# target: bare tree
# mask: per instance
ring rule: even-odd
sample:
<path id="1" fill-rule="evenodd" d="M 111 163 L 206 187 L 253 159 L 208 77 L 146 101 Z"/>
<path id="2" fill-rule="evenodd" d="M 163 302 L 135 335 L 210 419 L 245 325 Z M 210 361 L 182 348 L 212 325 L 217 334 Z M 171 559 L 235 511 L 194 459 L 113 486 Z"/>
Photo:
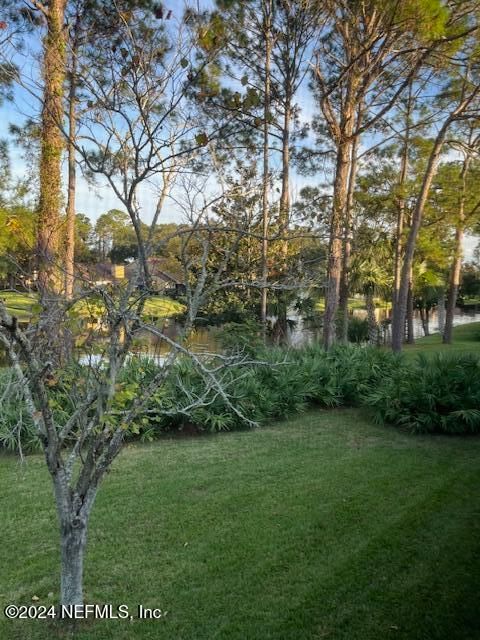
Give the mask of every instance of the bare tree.
<path id="1" fill-rule="evenodd" d="M 53 487 L 60 526 L 61 558 L 61 602 L 66 605 L 83 604 L 83 563 L 90 515 L 100 482 L 119 452 L 131 422 L 140 415 L 153 392 L 164 383 L 179 354 L 190 355 L 182 336 L 175 340 L 165 335 L 161 327 L 145 321 L 143 311 L 145 303 L 154 291 L 149 259 L 154 231 L 170 186 L 178 174 L 191 172 L 196 157 L 207 150 L 206 140 L 223 132 L 206 132 L 187 103 L 189 58 L 194 55 L 195 43 L 186 39 L 181 21 L 168 30 L 137 30 L 134 22 L 121 15 L 123 50 L 120 54 L 99 42 L 99 64 L 84 79 L 91 103 L 90 111 L 81 124 L 81 136 L 71 140 L 66 130 L 61 132 L 73 143 L 87 173 L 106 180 L 127 211 L 136 234 L 139 256 L 137 274 L 117 287 L 95 285 L 82 271 L 77 274 L 73 300 L 63 300 L 54 294 L 48 280 L 42 283 L 42 308 L 38 321 L 24 331 L 0 302 L 0 340 L 7 350 L 14 371 L 20 383 L 27 409 L 43 448 Z M 201 304 L 221 283 L 222 269 L 214 277 L 207 278 L 208 257 L 214 236 L 207 214 L 222 194 L 204 200 L 200 208 L 193 207 L 184 245 L 185 269 L 189 271 L 189 247 L 192 242 L 201 247 L 196 274 L 188 278 L 188 305 L 186 331 L 192 325 Z M 142 332 L 150 332 L 170 345 L 170 353 L 150 382 L 131 396 L 122 395 L 119 380 L 128 360 L 133 339 Z M 104 349 L 99 364 L 84 365 L 75 350 L 64 348 L 67 326 L 71 326 L 75 305 L 89 302 L 100 305 Z M 230 391 L 223 384 L 222 372 L 237 362 L 218 355 L 214 361 L 191 355 L 198 370 L 205 381 L 205 389 L 220 395 L 234 413 L 239 411 L 229 399 Z M 77 372 L 68 392 L 72 402 L 66 414 L 57 415 L 50 404 L 52 391 L 68 370 Z M 158 201 L 146 238 L 142 230 L 142 188 L 158 193 Z M 202 395 L 187 402 L 181 409 L 185 411 L 208 401 Z"/>

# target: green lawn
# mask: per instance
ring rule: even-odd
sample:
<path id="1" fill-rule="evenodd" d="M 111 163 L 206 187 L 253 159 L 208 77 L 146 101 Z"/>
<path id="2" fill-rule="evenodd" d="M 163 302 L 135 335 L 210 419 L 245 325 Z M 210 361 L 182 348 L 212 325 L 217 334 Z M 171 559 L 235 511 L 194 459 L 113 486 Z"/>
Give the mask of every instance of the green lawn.
<path id="1" fill-rule="evenodd" d="M 348 301 L 348 308 L 351 310 L 366 310 L 366 307 L 364 298 L 351 297 Z M 390 309 L 392 305 L 390 301 L 386 301 L 381 298 L 375 298 L 375 303 L 376 307 L 385 310 Z M 315 306 L 315 310 L 319 312 L 325 312 L 325 300 L 326 299 L 322 298 L 316 302 Z"/>
<path id="2" fill-rule="evenodd" d="M 8 312 L 21 320 L 29 320 L 33 314 L 38 313 L 39 309 L 36 294 L 26 294 L 9 291 L 0 291 L 0 298 L 6 302 Z M 185 306 L 177 301 L 164 296 L 153 296 L 146 301 L 144 311 L 145 317 L 165 318 L 172 317 L 181 313 L 185 310 Z M 103 311 L 103 305 L 100 301 L 82 300 L 76 304 L 74 308 L 80 316 L 87 317 L 100 315 Z"/>
<path id="3" fill-rule="evenodd" d="M 86 601 L 91 602 L 150 606 L 169 611 L 164 620 L 88 622 L 73 635 L 49 621 L 9 621 L 0 616 L 0 639 L 7 640 L 74 638 L 78 640 L 158 640 L 340 640 L 478 640 L 480 633 L 478 598 L 480 578 L 480 438 L 412 437 L 398 430 L 375 426 L 357 410 L 315 411 L 270 428 L 198 438 L 168 439 L 149 445 L 128 445 L 102 487 L 94 510 L 86 566 Z M 49 591 L 58 596 L 57 533 L 50 486 L 41 456 L 31 456 L 23 467 L 13 458 L 0 456 L 0 498 L 2 509 L 0 572 L 0 604 L 29 603 L 34 595 L 47 604 Z"/>
<path id="4" fill-rule="evenodd" d="M 412 354 L 423 353 L 428 354 L 440 351 L 447 353 L 476 352 L 480 354 L 480 322 L 476 322 L 455 327 L 453 331 L 453 340 L 451 345 L 443 345 L 441 335 L 437 334 L 418 339 L 414 345 L 405 345 L 404 350 L 406 354 Z"/>
<path id="5" fill-rule="evenodd" d="M 8 313 L 16 317 L 21 320 L 29 320 L 33 314 L 37 313 L 39 309 L 37 298 L 35 294 L 20 293 L 11 291 L 0 291 L 0 299 L 6 303 Z"/>
<path id="6" fill-rule="evenodd" d="M 170 318 L 185 312 L 185 305 L 177 301 L 165 296 L 152 296 L 145 301 L 143 316 L 148 319 L 153 318 Z M 74 305 L 73 309 L 79 316 L 88 318 L 92 317 L 94 318 L 103 315 L 105 311 L 104 303 L 99 298 L 89 298 L 78 302 Z"/>

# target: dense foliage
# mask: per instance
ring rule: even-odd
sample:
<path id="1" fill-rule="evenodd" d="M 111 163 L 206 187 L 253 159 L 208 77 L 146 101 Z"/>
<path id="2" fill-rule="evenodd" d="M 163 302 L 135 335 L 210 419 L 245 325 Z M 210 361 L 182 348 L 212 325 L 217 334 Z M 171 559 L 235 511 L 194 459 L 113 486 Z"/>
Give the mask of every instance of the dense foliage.
<path id="1" fill-rule="evenodd" d="M 370 348 L 338 347 L 327 353 L 318 344 L 299 349 L 263 348 L 252 342 L 256 349 L 251 351 L 245 364 L 227 369 L 223 379 L 223 388 L 229 395 L 229 401 L 214 387 L 205 391 L 205 380 L 192 360 L 185 358 L 178 361 L 165 382 L 150 398 L 140 418 L 126 427 L 126 437 L 150 440 L 161 433 L 174 432 L 198 433 L 247 428 L 250 421 L 261 425 L 296 414 L 311 406 L 330 407 L 366 405 L 373 410 L 377 420 L 405 427 L 416 433 L 480 433 L 480 360 L 478 356 L 461 354 L 447 356 L 442 353 L 430 358 L 420 355 L 412 361 L 385 351 Z M 3 399 L 0 423 L 0 445 L 6 449 L 30 451 L 40 448 L 21 398 L 19 388 L 6 370 L 0 379 L 0 395 Z M 122 374 L 114 401 L 114 409 L 120 419 L 123 412 L 158 372 L 158 367 L 152 360 L 132 357 Z M 51 386 L 51 405 L 59 418 L 71 411 L 69 390 L 72 384 L 88 384 L 88 379 L 82 375 L 82 367 L 67 372 Z M 201 406 L 190 409 L 191 400 L 204 397 Z M 236 414 L 229 402 L 237 409 Z"/>
<path id="2" fill-rule="evenodd" d="M 477 355 L 470 354 L 452 355 L 440 353 L 431 358 L 419 354 L 413 363 L 403 363 L 389 375 L 382 378 L 381 384 L 367 395 L 366 401 L 375 411 L 377 419 L 403 426 L 417 433 L 473 433 L 480 432 L 480 360 Z"/>

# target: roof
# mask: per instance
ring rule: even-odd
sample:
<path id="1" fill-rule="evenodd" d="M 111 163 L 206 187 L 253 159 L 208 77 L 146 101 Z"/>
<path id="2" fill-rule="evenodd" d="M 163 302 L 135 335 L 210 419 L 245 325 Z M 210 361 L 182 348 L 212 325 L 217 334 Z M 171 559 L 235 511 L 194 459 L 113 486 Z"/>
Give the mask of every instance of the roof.
<path id="1" fill-rule="evenodd" d="M 75 268 L 79 276 L 96 282 L 101 281 L 113 281 L 113 267 L 112 263 L 104 262 L 106 263 L 76 263 Z"/>
<path id="2" fill-rule="evenodd" d="M 165 281 L 174 285 L 182 285 L 186 283 L 180 269 L 180 265 L 178 265 L 178 269 L 175 269 L 175 264 L 172 270 L 172 260 L 167 260 L 164 258 L 154 256 L 148 259 L 148 264 L 151 276 Z M 125 272 L 127 277 L 131 277 L 135 273 L 138 264 L 138 260 L 136 260 L 125 267 Z"/>
<path id="3" fill-rule="evenodd" d="M 125 265 L 116 265 L 110 262 L 96 263 L 77 263 L 76 268 L 77 274 L 81 277 L 96 282 L 111 282 L 120 280 L 124 277 L 130 279 L 135 275 L 138 264 L 138 260 Z M 148 259 L 151 276 L 172 285 L 184 285 L 185 281 L 181 272 L 180 265 L 176 266 L 173 260 L 154 256 Z M 124 267 L 124 276 L 117 275 L 115 278 L 115 270 L 119 267 Z"/>

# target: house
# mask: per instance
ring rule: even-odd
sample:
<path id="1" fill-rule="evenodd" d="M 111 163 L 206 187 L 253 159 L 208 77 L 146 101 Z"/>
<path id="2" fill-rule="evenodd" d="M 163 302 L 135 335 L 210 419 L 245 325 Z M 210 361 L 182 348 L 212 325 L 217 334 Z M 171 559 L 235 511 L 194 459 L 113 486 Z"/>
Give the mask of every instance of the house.
<path id="1" fill-rule="evenodd" d="M 154 290 L 165 294 L 174 297 L 185 294 L 186 289 L 185 285 L 185 281 L 179 265 L 172 264 L 172 259 L 167 260 L 164 258 L 154 256 L 148 259 L 148 265 Z M 136 260 L 125 266 L 125 277 L 129 279 L 136 275 L 138 267 L 138 261 Z"/>
<path id="2" fill-rule="evenodd" d="M 87 264 L 76 264 L 77 278 L 99 286 L 118 283 L 136 277 L 138 266 L 138 261 L 136 260 L 128 264 L 117 265 L 110 262 Z M 150 257 L 148 261 L 149 268 L 152 279 L 153 289 L 157 292 L 173 297 L 182 295 L 186 292 L 185 283 L 180 268 L 174 264 L 172 270 L 172 259 L 168 260 L 158 257 Z"/>
<path id="3" fill-rule="evenodd" d="M 81 281 L 85 281 L 98 286 L 106 285 L 120 282 L 125 279 L 125 265 L 115 265 L 109 262 L 105 262 L 103 263 L 90 263 L 92 264 L 79 263 L 75 265 L 76 274 L 76 278 Z"/>

